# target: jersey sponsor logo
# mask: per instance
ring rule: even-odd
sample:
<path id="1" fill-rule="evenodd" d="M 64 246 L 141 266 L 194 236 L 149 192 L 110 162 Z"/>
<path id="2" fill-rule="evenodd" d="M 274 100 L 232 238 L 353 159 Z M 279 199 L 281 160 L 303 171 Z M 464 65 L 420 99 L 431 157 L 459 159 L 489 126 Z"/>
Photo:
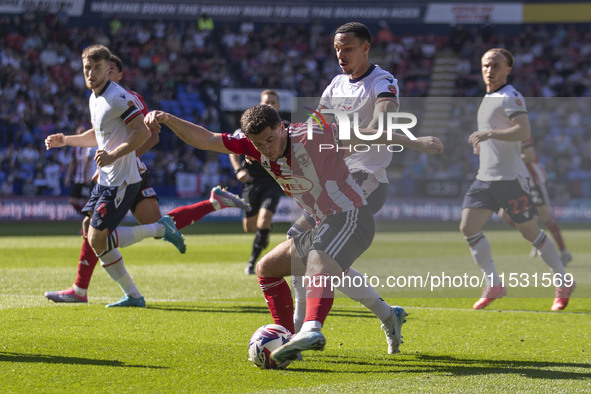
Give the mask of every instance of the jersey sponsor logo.
<path id="1" fill-rule="evenodd" d="M 523 104 L 521 100 L 520 99 L 516 99 L 515 101 L 516 105 L 521 106 L 519 107 L 523 106 Z"/>
<path id="2" fill-rule="evenodd" d="M 392 94 L 397 95 L 397 89 L 395 85 L 388 85 L 388 89 Z"/>
<path id="3" fill-rule="evenodd" d="M 314 187 L 313 183 L 309 180 L 301 176 L 291 175 L 284 175 L 282 176 L 277 176 L 276 180 L 282 188 L 287 192 L 293 194 L 303 194 L 310 191 Z"/>
<path id="4" fill-rule="evenodd" d="M 79 262 L 79 266 L 80 265 L 90 266 L 90 265 L 87 260 L 80 260 Z"/>

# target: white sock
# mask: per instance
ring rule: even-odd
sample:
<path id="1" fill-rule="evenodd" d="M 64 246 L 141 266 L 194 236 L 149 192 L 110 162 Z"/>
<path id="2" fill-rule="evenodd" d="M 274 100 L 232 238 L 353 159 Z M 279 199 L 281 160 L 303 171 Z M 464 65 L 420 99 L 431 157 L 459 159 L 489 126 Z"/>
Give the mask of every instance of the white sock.
<path id="1" fill-rule="evenodd" d="M 319 331 L 321 330 L 323 325 L 320 321 L 314 320 L 312 321 L 308 321 L 304 322 L 301 328 L 301 332 L 310 331 Z"/>
<path id="2" fill-rule="evenodd" d="M 125 294 L 135 298 L 141 297 L 141 294 L 134 283 L 132 278 L 126 270 L 123 259 L 118 249 L 113 249 L 103 254 L 99 258 L 101 264 L 113 280 L 117 282 Z"/>
<path id="3" fill-rule="evenodd" d="M 492 251 L 490 243 L 482 231 L 472 236 L 466 237 L 473 259 L 485 275 L 485 279 L 488 286 L 496 286 L 500 284 L 500 280 L 492 256 Z"/>
<path id="4" fill-rule="evenodd" d="M 540 255 L 542 259 L 550 268 L 553 273 L 560 275 L 560 279 L 566 273 L 556 246 L 550 237 L 548 237 L 542 229 L 537 238 L 531 244 L 540 251 Z"/>
<path id="5" fill-rule="evenodd" d="M 306 288 L 303 284 L 303 276 L 296 275 L 292 275 L 292 287 L 294 291 L 294 324 L 296 333 L 300 331 L 304 322 L 305 317 L 306 303 Z"/>
<path id="6" fill-rule="evenodd" d="M 114 240 L 114 247 L 126 247 L 147 238 L 154 237 L 162 237 L 164 234 L 164 226 L 159 223 L 153 223 L 153 224 L 133 226 L 124 226 L 116 228 L 109 236 Z"/>
<path id="7" fill-rule="evenodd" d="M 73 289 L 77 296 L 84 297 L 87 293 L 87 289 L 83 289 L 79 287 L 74 284 L 73 287 Z"/>
<path id="8" fill-rule="evenodd" d="M 343 277 L 343 286 L 336 287 L 338 289 L 350 298 L 362 304 L 372 312 L 383 322 L 387 320 L 391 313 L 391 306 L 383 300 L 376 291 L 376 290 L 363 280 L 363 274 L 350 267 Z"/>

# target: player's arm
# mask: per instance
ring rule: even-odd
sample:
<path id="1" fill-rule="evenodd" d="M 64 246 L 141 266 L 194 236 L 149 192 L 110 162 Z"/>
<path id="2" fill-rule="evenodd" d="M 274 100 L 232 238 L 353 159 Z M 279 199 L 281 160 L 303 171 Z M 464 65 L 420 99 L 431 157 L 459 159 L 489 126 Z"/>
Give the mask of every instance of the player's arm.
<path id="1" fill-rule="evenodd" d="M 387 132 L 383 132 L 379 138 L 370 141 L 371 144 L 400 145 L 408 148 L 415 149 L 423 153 L 432 154 L 441 154 L 444 150 L 444 146 L 442 141 L 438 137 L 430 136 L 420 137 L 413 139 L 405 135 L 393 132 L 389 137 Z M 361 144 L 366 144 L 369 142 L 360 138 L 354 133 L 351 133 L 350 145 Z M 373 129 L 360 129 L 359 132 L 364 135 L 375 135 L 379 130 Z M 341 139 L 341 143 L 347 144 Z"/>
<path id="2" fill-rule="evenodd" d="M 155 131 L 151 130 L 149 130 L 151 134 L 147 141 L 139 147 L 136 151 L 136 156 L 141 156 L 155 146 L 159 141 L 160 136 L 158 135 L 160 134 Z"/>
<path id="3" fill-rule="evenodd" d="M 95 161 L 100 168 L 111 164 L 118 159 L 132 152 L 135 152 L 150 136 L 150 131 L 144 123 L 143 115 L 141 113 L 137 116 L 136 116 L 126 125 L 130 131 L 129 135 L 126 141 L 122 143 L 112 150 L 108 152 L 103 150 L 97 150 L 95 157 Z"/>
<path id="4" fill-rule="evenodd" d="M 158 110 L 149 112 L 145 119 L 145 124 L 151 129 L 160 132 L 161 128 L 161 124 L 168 126 L 177 136 L 187 144 L 202 150 L 209 150 L 224 153 L 231 153 L 225 146 L 222 139 L 222 134 L 212 132 L 200 126 L 179 118 L 171 114 Z"/>
<path id="5" fill-rule="evenodd" d="M 94 129 L 90 129 L 81 134 L 69 135 L 65 135 L 62 133 L 58 133 L 50 135 L 45 139 L 46 150 L 53 148 L 57 148 L 65 146 L 92 147 L 97 146 L 96 138 L 95 136 Z"/>
<path id="6" fill-rule="evenodd" d="M 512 119 L 512 124 L 509 128 L 503 129 L 484 131 L 474 131 L 469 137 L 469 142 L 474 146 L 478 145 L 481 142 L 491 139 L 495 139 L 505 141 L 521 141 L 531 137 L 531 133 L 529 119 L 527 113 L 521 113 Z"/>
<path id="7" fill-rule="evenodd" d="M 373 118 L 369 125 L 368 124 L 368 129 L 378 129 L 379 125 L 379 119 L 386 113 L 391 112 L 397 112 L 399 107 L 398 102 L 395 95 L 390 95 L 386 96 L 378 97 L 375 105 L 373 114 Z"/>
<path id="8" fill-rule="evenodd" d="M 233 153 L 229 153 L 229 159 L 237 178 L 240 182 L 247 183 L 253 181 L 247 169 L 243 168 L 239 155 Z"/>

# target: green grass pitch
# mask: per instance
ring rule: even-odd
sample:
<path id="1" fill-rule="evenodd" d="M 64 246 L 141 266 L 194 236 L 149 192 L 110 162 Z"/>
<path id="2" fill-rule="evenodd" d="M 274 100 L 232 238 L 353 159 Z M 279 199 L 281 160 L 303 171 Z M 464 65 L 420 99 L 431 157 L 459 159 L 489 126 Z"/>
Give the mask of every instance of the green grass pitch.
<path id="1" fill-rule="evenodd" d="M 239 233 L 239 224 L 196 224 L 187 238 L 188 253 L 181 255 L 169 244 L 151 239 L 121 250 L 127 267 L 147 300 L 147 308 L 105 308 L 105 304 L 120 299 L 122 291 L 98 266 L 89 291 L 89 304 L 61 305 L 46 301 L 43 292 L 67 288 L 74 280 L 80 241 L 73 224 L 25 225 L 2 223 L 0 231 L 0 392 L 116 392 L 417 392 L 590 392 L 591 386 L 591 276 L 589 272 L 591 229 L 565 228 L 564 236 L 575 259 L 567 268 L 577 279 L 577 289 L 566 311 L 549 312 L 554 288 L 510 288 L 508 297 L 496 301 L 486 310 L 474 311 L 470 308 L 481 292 L 477 288 L 460 290 L 378 287 L 378 291 L 392 304 L 403 305 L 410 315 L 403 329 L 404 341 L 399 355 L 389 355 L 379 321 L 358 303 L 338 297 L 323 329 L 328 342 L 324 352 L 304 352 L 304 361 L 292 363 L 285 371 L 259 370 L 247 360 L 248 339 L 259 326 L 273 323 L 255 278 L 242 274 L 253 236 Z M 355 265 L 358 270 L 383 279 L 389 275 L 480 275 L 460 234 L 454 226 L 404 224 L 382 227 L 370 248 Z M 500 272 L 519 272 L 531 277 L 548 271 L 539 259 L 529 259 L 529 245 L 516 232 L 492 225 L 486 230 Z M 276 243 L 284 239 L 280 228 L 276 228 L 271 239 Z"/>

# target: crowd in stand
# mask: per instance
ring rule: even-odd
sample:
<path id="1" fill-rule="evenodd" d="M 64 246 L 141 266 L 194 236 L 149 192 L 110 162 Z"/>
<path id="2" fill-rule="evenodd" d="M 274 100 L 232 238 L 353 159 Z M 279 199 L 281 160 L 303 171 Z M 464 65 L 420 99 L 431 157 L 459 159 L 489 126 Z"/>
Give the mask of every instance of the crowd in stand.
<path id="1" fill-rule="evenodd" d="M 70 158 L 66 149 L 45 151 L 42 142 L 47 135 L 56 132 L 72 133 L 81 125 L 88 127 L 88 95 L 81 69 L 80 53 L 85 46 L 96 43 L 105 44 L 124 61 L 123 86 L 143 94 L 149 108 L 164 109 L 214 130 L 232 131 L 237 125 L 229 124 L 215 99 L 222 87 L 291 89 L 301 97 L 319 97 L 332 78 L 340 72 L 332 45 L 332 32 L 319 21 L 307 24 L 275 24 L 244 21 L 238 24 L 218 23 L 205 15 L 194 22 L 121 20 L 115 18 L 100 26 L 76 26 L 62 10 L 55 13 L 28 11 L 22 15 L 0 16 L 0 195 L 58 195 L 66 193 L 62 181 Z M 430 77 L 437 51 L 455 51 L 460 58 L 455 96 L 481 96 L 483 92 L 479 67 L 480 55 L 490 46 L 503 46 L 515 53 L 517 66 L 513 73 L 514 84 L 526 97 L 591 96 L 591 29 L 578 26 L 524 27 L 518 35 L 507 36 L 492 26 L 468 32 L 456 28 L 449 37 L 430 34 L 401 36 L 394 35 L 384 21 L 375 35 L 371 53 L 374 61 L 392 72 L 399 80 L 401 98 L 428 95 Z M 162 133 L 160 144 L 144 157 L 150 170 L 150 182 L 165 191 L 160 194 L 174 194 L 175 175 L 178 171 L 204 174 L 208 183 L 233 183 L 234 177 L 227 159 L 189 148 L 169 133 Z M 540 153 L 552 176 L 561 177 L 565 171 L 591 170 L 591 136 L 584 126 L 591 123 L 589 107 L 582 106 L 579 116 L 565 116 L 564 124 L 554 124 L 551 136 L 540 141 Z M 432 176 L 449 176 L 463 180 L 472 176 L 473 167 L 465 164 L 464 150 L 456 150 L 452 156 L 430 159 L 415 154 L 404 157 L 405 175 L 417 178 Z M 457 140 L 462 142 L 471 130 L 458 130 Z"/>

